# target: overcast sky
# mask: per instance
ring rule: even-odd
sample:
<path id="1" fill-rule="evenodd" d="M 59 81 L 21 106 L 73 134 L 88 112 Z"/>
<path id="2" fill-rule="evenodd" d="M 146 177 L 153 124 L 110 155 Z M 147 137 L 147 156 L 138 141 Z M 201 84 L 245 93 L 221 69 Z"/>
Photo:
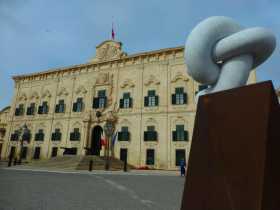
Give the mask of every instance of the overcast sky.
<path id="1" fill-rule="evenodd" d="M 280 0 L 159 0 L 143 0 L 139 1 L 133 0 L 0 0 L 0 109 L 10 104 L 13 93 L 13 81 L 10 76 L 46 70 L 53 68 L 85 63 L 95 54 L 95 47 L 101 42 L 110 38 L 112 20 L 114 18 L 116 39 L 122 42 L 124 50 L 129 54 L 140 52 L 184 45 L 186 37 L 194 26 L 200 21 L 207 17 L 217 15 L 229 16 L 246 27 L 260 26 L 270 28 L 276 35 L 280 44 Z M 280 62 L 279 43 L 274 53 L 257 71 L 258 81 L 273 80 L 275 87 L 280 87 Z"/>

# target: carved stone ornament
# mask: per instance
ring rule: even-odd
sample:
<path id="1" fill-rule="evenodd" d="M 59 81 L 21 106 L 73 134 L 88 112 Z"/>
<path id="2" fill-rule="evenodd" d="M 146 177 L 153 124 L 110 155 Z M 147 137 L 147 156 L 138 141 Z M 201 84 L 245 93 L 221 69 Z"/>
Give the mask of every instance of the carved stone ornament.
<path id="1" fill-rule="evenodd" d="M 51 94 L 49 90 L 45 90 L 42 95 L 42 98 L 49 97 L 51 97 Z"/>
<path id="2" fill-rule="evenodd" d="M 27 100 L 27 97 L 25 93 L 21 93 L 19 97 L 19 99 L 20 101 L 25 100 Z"/>
<path id="3" fill-rule="evenodd" d="M 121 57 L 126 55 L 122 50 L 122 46 L 121 42 L 117 42 L 112 40 L 108 40 L 101 43 L 101 44 L 96 47 L 96 57 L 91 60 L 94 61 L 104 61 L 116 59 L 121 58 Z"/>
<path id="4" fill-rule="evenodd" d="M 39 99 L 39 95 L 38 92 L 34 91 L 35 92 L 32 92 L 31 96 L 30 94 L 30 99 Z"/>
<path id="5" fill-rule="evenodd" d="M 124 80 L 124 81 L 120 87 L 123 88 L 127 88 L 125 87 L 132 88 L 135 86 L 135 85 L 132 80 L 128 79 Z"/>
<path id="6" fill-rule="evenodd" d="M 109 80 L 109 73 L 99 73 L 96 80 L 96 85 L 103 85 L 108 84 Z"/>
<path id="7" fill-rule="evenodd" d="M 85 87 L 81 85 L 82 86 L 80 86 L 77 88 L 75 93 L 78 94 L 86 94 L 87 92 L 86 88 Z"/>
<path id="8" fill-rule="evenodd" d="M 146 87 L 147 86 L 152 84 L 159 85 L 160 84 L 160 80 L 157 79 L 154 75 L 150 75 L 147 81 L 144 83 Z"/>
<path id="9" fill-rule="evenodd" d="M 60 96 L 64 95 L 67 96 L 69 94 L 65 87 L 62 87 L 59 91 L 57 95 Z"/>
<path id="10" fill-rule="evenodd" d="M 190 79 L 186 76 L 182 74 L 184 73 L 180 72 L 177 72 L 173 79 L 170 81 L 173 83 L 178 82 L 176 81 L 181 80 L 186 82 Z"/>

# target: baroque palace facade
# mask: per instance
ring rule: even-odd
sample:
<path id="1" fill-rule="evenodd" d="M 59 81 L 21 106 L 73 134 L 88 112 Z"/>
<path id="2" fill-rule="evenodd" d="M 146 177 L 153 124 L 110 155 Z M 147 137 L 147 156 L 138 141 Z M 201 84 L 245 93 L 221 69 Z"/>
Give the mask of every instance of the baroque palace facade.
<path id="1" fill-rule="evenodd" d="M 101 138 L 106 119 L 113 115 L 116 119 L 116 129 L 118 133 L 114 146 L 115 157 L 122 159 L 127 158 L 128 163 L 137 166 L 147 166 L 164 169 L 174 169 L 181 158 L 188 159 L 190 148 L 196 108 L 194 97 L 197 91 L 202 88 L 186 72 L 186 66 L 184 60 L 184 47 L 171 48 L 130 55 L 123 52 L 121 43 L 109 39 L 96 47 L 96 55 L 89 63 L 85 64 L 25 75 L 14 76 L 15 85 L 14 96 L 10 107 L 3 109 L 0 115 L 1 120 L 0 131 L 0 145 L 1 157 L 5 159 L 10 155 L 19 155 L 22 140 L 22 157 L 27 160 L 34 159 L 44 159 L 62 155 L 66 148 L 74 155 L 104 155 L 104 147 L 101 142 Z M 256 79 L 255 71 L 250 74 L 249 82 L 254 83 Z M 22 127 L 27 124 L 28 132 L 22 132 Z"/>

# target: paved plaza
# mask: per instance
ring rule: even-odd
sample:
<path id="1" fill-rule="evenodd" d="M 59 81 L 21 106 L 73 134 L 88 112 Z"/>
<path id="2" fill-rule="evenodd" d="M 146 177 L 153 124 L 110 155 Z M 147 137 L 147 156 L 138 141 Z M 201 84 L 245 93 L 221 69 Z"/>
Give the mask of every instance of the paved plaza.
<path id="1" fill-rule="evenodd" d="M 0 169 L 0 210 L 135 210 L 175 210 L 180 209 L 181 198 L 185 179 L 173 172 L 148 172 L 134 171 L 126 173 L 122 172 L 105 172 L 101 171 L 89 172 L 48 171 Z"/>

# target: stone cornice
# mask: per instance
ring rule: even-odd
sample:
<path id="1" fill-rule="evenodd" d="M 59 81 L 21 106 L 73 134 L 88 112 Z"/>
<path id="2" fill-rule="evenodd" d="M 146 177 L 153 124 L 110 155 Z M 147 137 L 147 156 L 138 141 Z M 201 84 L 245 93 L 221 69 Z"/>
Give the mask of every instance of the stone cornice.
<path id="1" fill-rule="evenodd" d="M 57 76 L 61 74 L 75 74 L 80 72 L 83 70 L 88 71 L 89 68 L 95 68 L 99 69 L 102 65 L 115 66 L 120 65 L 121 63 L 125 64 L 127 62 L 137 63 L 136 60 L 139 59 L 143 62 L 144 59 L 149 58 L 156 57 L 157 59 L 161 56 L 163 55 L 167 55 L 172 54 L 175 58 L 176 53 L 183 53 L 185 47 L 181 46 L 180 47 L 168 48 L 152 51 L 134 54 L 122 57 L 118 59 L 104 61 L 98 62 L 92 62 L 84 64 L 76 65 L 71 66 L 63 68 L 59 68 L 51 69 L 49 70 L 36 73 L 27 74 L 23 75 L 17 75 L 12 77 L 15 82 L 16 82 L 27 79 L 30 80 L 35 80 L 37 79 L 42 80 L 46 79 L 50 76 Z"/>

